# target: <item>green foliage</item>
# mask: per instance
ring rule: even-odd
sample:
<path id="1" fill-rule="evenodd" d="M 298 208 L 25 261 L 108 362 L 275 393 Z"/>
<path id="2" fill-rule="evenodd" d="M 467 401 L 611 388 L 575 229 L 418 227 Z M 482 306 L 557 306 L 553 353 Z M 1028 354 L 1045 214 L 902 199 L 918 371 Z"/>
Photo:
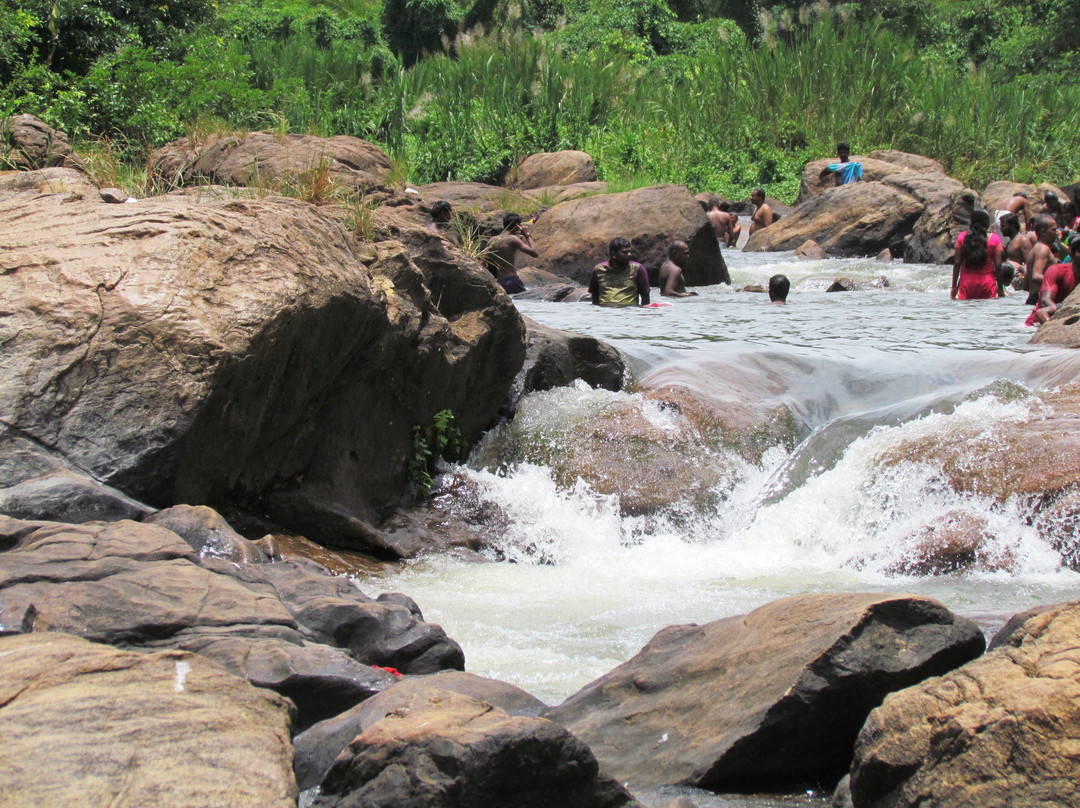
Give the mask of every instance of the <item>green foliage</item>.
<path id="1" fill-rule="evenodd" d="M 430 491 L 438 461 L 445 460 L 452 462 L 460 461 L 469 449 L 458 428 L 454 424 L 454 414 L 448 409 L 436 413 L 431 426 L 424 428 L 418 425 L 413 427 L 413 453 L 407 464 L 409 479 L 416 487 L 421 498 L 426 497 Z"/>
<path id="2" fill-rule="evenodd" d="M 458 31 L 459 24 L 463 18 L 462 12 L 452 0 L 384 0 L 381 18 L 387 41 L 391 49 L 400 56 L 406 65 L 412 65 L 423 52 L 435 53 L 449 46 Z"/>
<path id="3" fill-rule="evenodd" d="M 557 38 L 569 52 L 599 51 L 626 56 L 637 61 L 643 61 L 655 55 L 671 53 L 678 48 L 678 40 L 675 15 L 664 0 L 600 0 L 563 29 Z"/>

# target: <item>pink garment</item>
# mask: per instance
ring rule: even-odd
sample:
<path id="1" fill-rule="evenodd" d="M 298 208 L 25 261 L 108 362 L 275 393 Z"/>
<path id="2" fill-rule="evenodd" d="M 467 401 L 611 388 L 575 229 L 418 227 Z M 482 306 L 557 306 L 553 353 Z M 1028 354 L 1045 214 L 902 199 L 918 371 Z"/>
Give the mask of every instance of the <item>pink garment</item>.
<path id="1" fill-rule="evenodd" d="M 957 299 L 989 299 L 997 296 L 997 284 L 993 259 L 995 251 L 1000 253 L 1002 248 L 1001 238 L 998 234 L 990 233 L 988 237 L 986 258 L 982 267 L 975 268 L 962 265 L 960 271 L 957 293 Z M 960 253 L 967 231 L 962 231 L 958 237 L 955 249 L 958 256 Z"/>

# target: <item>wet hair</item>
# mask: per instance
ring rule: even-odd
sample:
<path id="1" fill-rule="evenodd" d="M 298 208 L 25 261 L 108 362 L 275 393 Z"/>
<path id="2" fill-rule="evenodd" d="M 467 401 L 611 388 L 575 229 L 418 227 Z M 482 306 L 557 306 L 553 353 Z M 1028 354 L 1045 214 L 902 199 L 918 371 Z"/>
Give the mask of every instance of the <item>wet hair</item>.
<path id="1" fill-rule="evenodd" d="M 1016 269 L 1016 264 L 1011 261 L 1004 261 L 1002 264 L 1002 280 L 1003 286 L 1007 286 L 1011 285 L 1015 277 Z"/>
<path id="2" fill-rule="evenodd" d="M 755 194 L 760 194 L 764 199 L 765 195 L 765 190 L 762 188 L 756 188 L 752 191 L 752 195 Z"/>
<path id="3" fill-rule="evenodd" d="M 1068 240 L 1069 251 L 1074 254 L 1080 253 L 1080 233 L 1074 233 Z"/>
<path id="4" fill-rule="evenodd" d="M 771 302 L 780 301 L 786 301 L 787 296 L 790 288 L 790 281 L 785 275 L 781 274 L 773 275 L 769 280 L 768 291 L 769 297 Z"/>
<path id="5" fill-rule="evenodd" d="M 521 224 L 522 218 L 518 213 L 506 213 L 503 217 L 503 230 L 509 230 Z"/>
<path id="6" fill-rule="evenodd" d="M 707 213 L 710 209 L 709 200 L 698 200 L 699 204 L 703 211 Z"/>
<path id="7" fill-rule="evenodd" d="M 715 196 L 711 196 L 708 200 L 709 209 L 719 209 L 721 204 L 719 198 Z"/>
<path id="8" fill-rule="evenodd" d="M 1043 198 L 1045 203 L 1058 202 L 1059 198 L 1057 194 L 1052 191 L 1045 191 Z"/>
<path id="9" fill-rule="evenodd" d="M 431 209 L 431 215 L 433 219 L 439 219 L 440 217 L 448 215 L 452 213 L 452 205 L 447 201 L 441 200 L 434 203 Z"/>
<path id="10" fill-rule="evenodd" d="M 1015 229 L 1018 234 L 1021 226 L 1017 214 L 1013 213 L 1006 213 L 1001 216 L 999 220 L 999 226 L 1003 233 L 1007 229 Z"/>
<path id="11" fill-rule="evenodd" d="M 623 237 L 616 237 L 609 242 L 609 255 L 614 255 L 616 251 L 626 247 L 630 247 L 631 245 L 630 241 Z"/>
<path id="12" fill-rule="evenodd" d="M 961 248 L 960 262 L 962 266 L 977 268 L 982 267 L 986 260 L 988 247 L 989 214 L 984 210 L 978 209 L 972 212 L 970 225 Z"/>
<path id="13" fill-rule="evenodd" d="M 1014 196 L 1021 197 L 1025 199 L 1029 198 L 1027 193 L 1023 191 L 1017 191 L 1014 195 Z"/>

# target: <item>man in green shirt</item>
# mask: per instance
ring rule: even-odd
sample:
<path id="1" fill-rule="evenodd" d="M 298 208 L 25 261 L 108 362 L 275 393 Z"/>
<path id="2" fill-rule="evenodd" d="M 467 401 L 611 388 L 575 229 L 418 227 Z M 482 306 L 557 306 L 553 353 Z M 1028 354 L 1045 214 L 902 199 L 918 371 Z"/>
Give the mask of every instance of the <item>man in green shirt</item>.
<path id="1" fill-rule="evenodd" d="M 626 238 L 618 237 L 609 242 L 609 260 L 596 265 L 593 269 L 589 284 L 589 289 L 593 305 L 612 306 L 645 306 L 650 304 L 650 290 L 647 272 L 641 264 L 631 260 L 632 251 L 630 243 Z"/>

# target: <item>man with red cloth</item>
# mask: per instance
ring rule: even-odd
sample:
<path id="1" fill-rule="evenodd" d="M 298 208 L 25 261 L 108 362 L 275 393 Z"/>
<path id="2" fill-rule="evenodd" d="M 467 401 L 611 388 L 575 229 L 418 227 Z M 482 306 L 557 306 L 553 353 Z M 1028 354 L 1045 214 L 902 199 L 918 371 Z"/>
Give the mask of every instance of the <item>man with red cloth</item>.
<path id="1" fill-rule="evenodd" d="M 1070 242 L 1071 263 L 1055 263 L 1047 269 L 1044 275 L 1037 305 L 1028 318 L 1025 324 L 1031 326 L 1048 321 L 1060 305 L 1080 282 L 1080 234 L 1073 236 Z"/>

